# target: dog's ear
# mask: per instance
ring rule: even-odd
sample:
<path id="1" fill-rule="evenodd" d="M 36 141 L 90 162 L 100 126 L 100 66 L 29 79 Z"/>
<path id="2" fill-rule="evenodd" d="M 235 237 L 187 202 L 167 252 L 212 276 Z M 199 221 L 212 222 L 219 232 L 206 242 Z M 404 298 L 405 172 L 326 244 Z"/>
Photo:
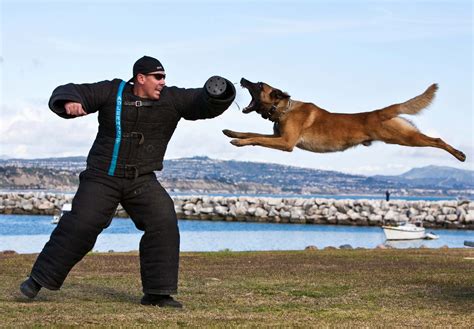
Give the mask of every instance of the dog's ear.
<path id="1" fill-rule="evenodd" d="M 271 98 L 280 100 L 281 99 L 285 99 L 290 98 L 290 95 L 285 92 L 282 92 L 282 91 L 278 89 L 275 89 L 271 91 L 270 96 Z"/>

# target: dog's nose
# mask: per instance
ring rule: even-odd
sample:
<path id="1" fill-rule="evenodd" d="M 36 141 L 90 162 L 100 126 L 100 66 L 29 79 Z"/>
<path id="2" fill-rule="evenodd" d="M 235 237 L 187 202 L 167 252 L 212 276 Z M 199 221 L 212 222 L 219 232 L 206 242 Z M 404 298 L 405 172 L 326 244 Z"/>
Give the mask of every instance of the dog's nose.
<path id="1" fill-rule="evenodd" d="M 242 77 L 240 81 L 240 85 L 241 83 L 242 85 L 248 83 L 249 83 L 249 81 Z"/>

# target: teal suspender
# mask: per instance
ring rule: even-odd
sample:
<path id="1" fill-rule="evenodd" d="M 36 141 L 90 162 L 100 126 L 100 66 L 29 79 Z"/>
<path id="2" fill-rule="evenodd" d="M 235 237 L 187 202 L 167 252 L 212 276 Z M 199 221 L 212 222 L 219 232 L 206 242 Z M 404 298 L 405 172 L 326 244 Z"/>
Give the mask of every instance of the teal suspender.
<path id="1" fill-rule="evenodd" d="M 119 86 L 117 94 L 116 103 L 115 121 L 116 131 L 116 135 L 112 158 L 108 172 L 108 176 L 113 176 L 116 168 L 118 155 L 119 153 L 122 132 L 121 131 L 121 122 L 122 100 L 122 96 L 123 90 L 127 82 L 122 81 Z"/>

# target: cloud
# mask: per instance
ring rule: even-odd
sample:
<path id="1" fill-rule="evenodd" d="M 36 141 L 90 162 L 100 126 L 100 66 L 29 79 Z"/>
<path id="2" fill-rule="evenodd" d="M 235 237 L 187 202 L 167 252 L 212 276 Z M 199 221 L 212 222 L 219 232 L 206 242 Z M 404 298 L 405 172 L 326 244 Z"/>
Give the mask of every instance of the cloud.
<path id="1" fill-rule="evenodd" d="M 330 153 L 313 153 L 296 149 L 291 153 L 254 146 L 238 148 L 230 144 L 230 139 L 222 134 L 222 129 L 266 133 L 272 133 L 273 123 L 262 119 L 255 113 L 245 115 L 240 112 L 235 104 L 222 115 L 214 119 L 193 121 L 181 120 L 174 135 L 169 143 L 166 158 L 171 159 L 201 155 L 217 159 L 276 163 L 309 168 L 341 171 L 347 173 L 367 175 L 384 174 L 400 174 L 415 166 L 423 166 L 432 164 L 453 166 L 465 169 L 473 169 L 474 146 L 467 141 L 458 147 L 468 155 L 468 162 L 462 164 L 443 150 L 431 148 L 414 148 L 376 143 L 370 147 L 355 147 L 344 152 Z M 21 102 L 14 107 L 5 105 L 1 107 L 0 133 L 2 137 L 1 153 L 13 157 L 33 158 L 58 156 L 87 155 L 97 132 L 97 114 L 69 120 L 62 119 L 51 112 L 47 107 L 46 99 L 33 99 L 28 102 Z M 243 108 L 249 100 L 250 96 L 243 94 L 237 99 Z M 438 135 L 435 130 L 428 130 L 432 136 Z"/>
<path id="2" fill-rule="evenodd" d="M 342 172 L 360 175 L 365 175 L 369 176 L 381 174 L 394 173 L 402 173 L 407 171 L 412 168 L 405 164 L 399 164 L 388 163 L 388 164 L 371 165 L 353 166 L 340 168 Z"/>
<path id="3" fill-rule="evenodd" d="M 22 157 L 29 158 L 74 155 L 86 154 L 95 136 L 97 127 L 96 118 L 92 117 L 88 118 L 80 118 L 69 120 L 62 119 L 51 112 L 46 105 L 38 105 L 30 103 L 19 103 L 14 109 L 7 105 L 2 106 L 2 118 L 0 128 L 0 133 L 2 137 L 2 154 L 6 154 L 12 157 Z"/>
<path id="4" fill-rule="evenodd" d="M 421 39 L 442 36 L 450 36 L 469 33 L 472 27 L 470 16 L 461 17 L 456 11 L 446 11 L 440 16 L 427 11 L 422 19 L 418 13 L 414 15 L 409 12 L 400 11 L 400 7 L 394 7 L 389 4 L 377 4 L 373 6 L 369 6 L 364 12 L 358 12 L 354 15 L 350 15 L 347 11 L 351 10 L 349 6 L 336 17 L 319 17 L 315 19 L 311 17 L 307 19 L 302 15 L 297 18 L 258 16 L 249 16 L 248 20 L 260 22 L 259 26 L 247 32 L 250 36 L 259 33 L 278 36 L 300 34 L 318 34 L 336 36 L 340 33 L 343 37 L 348 31 L 352 38 L 358 38 L 365 41 L 386 43 L 396 41 Z"/>

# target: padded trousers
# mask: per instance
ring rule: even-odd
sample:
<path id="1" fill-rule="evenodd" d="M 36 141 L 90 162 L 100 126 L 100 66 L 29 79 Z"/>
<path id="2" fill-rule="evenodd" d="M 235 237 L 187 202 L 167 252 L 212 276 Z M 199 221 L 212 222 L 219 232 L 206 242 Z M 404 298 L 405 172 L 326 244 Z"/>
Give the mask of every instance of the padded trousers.
<path id="1" fill-rule="evenodd" d="M 119 203 L 123 206 L 138 229 L 144 231 L 139 247 L 140 255 L 140 268 L 143 292 L 150 294 L 175 294 L 177 290 L 179 258 L 179 247 L 180 237 L 173 200 L 157 180 L 154 173 L 145 174 L 134 179 L 116 177 L 112 177 L 91 169 L 87 169 L 79 175 L 80 181 L 78 190 L 73 199 L 71 212 L 64 214 L 52 233 L 50 238 L 37 258 L 31 273 L 31 277 L 44 287 L 53 290 L 57 290 L 61 287 L 69 272 L 93 247 L 99 234 L 109 225 Z"/>

